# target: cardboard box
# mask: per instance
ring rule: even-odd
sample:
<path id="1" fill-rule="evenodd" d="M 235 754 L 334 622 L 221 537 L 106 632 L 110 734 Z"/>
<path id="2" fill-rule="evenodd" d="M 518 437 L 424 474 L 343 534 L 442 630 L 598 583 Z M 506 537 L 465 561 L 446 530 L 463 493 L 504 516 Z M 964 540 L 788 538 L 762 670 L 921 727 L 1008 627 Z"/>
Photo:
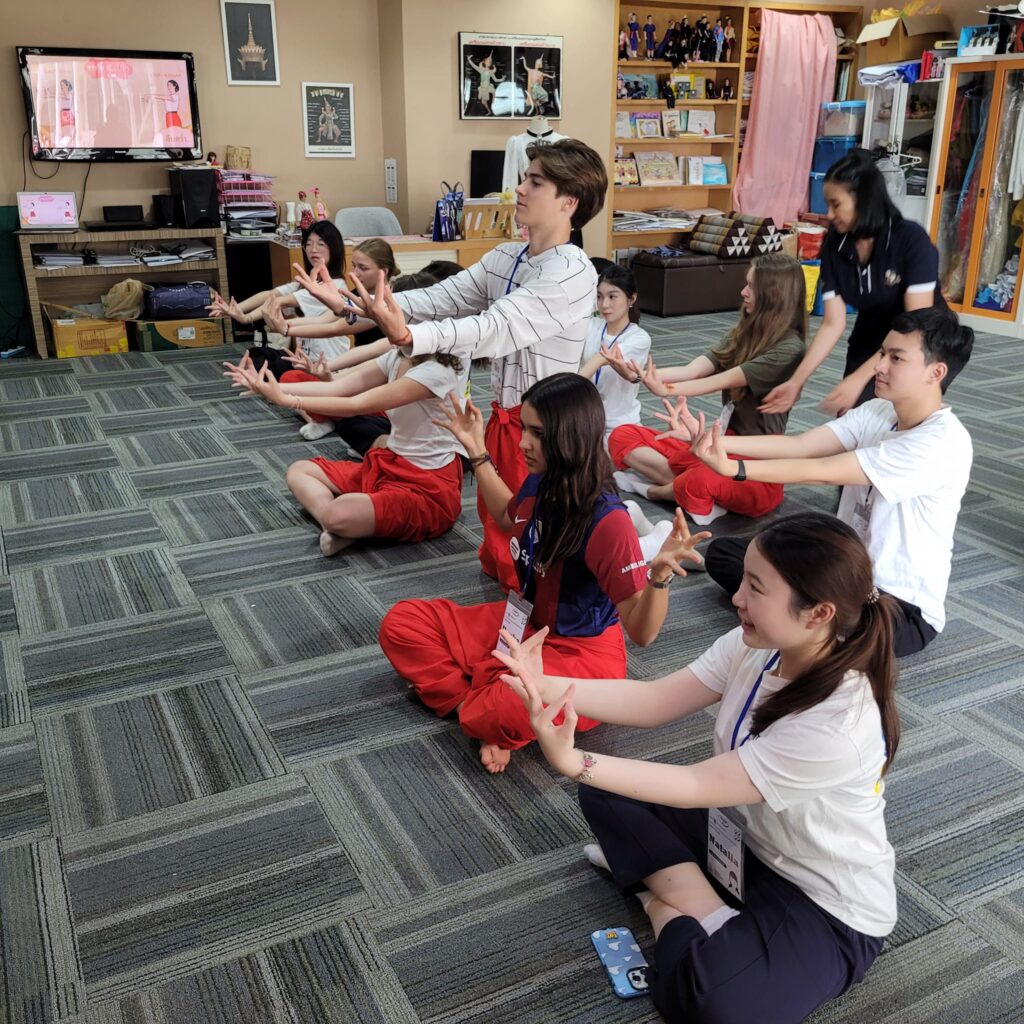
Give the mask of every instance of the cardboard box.
<path id="1" fill-rule="evenodd" d="M 123 321 L 99 319 L 85 316 L 65 307 L 51 307 L 44 304 L 43 308 L 51 326 L 55 353 L 58 358 L 89 356 L 128 352 L 127 327 Z"/>
<path id="2" fill-rule="evenodd" d="M 211 347 L 225 344 L 224 320 L 220 318 L 200 318 L 176 320 L 134 320 L 135 340 L 136 347 L 143 351 L 157 351 Z"/>
<path id="3" fill-rule="evenodd" d="M 866 26 L 857 38 L 858 44 L 866 44 L 866 54 L 861 66 L 872 66 L 880 64 L 920 60 L 923 51 L 932 48 L 936 41 L 952 33 L 952 26 L 948 18 L 941 14 L 907 16 L 880 21 Z"/>

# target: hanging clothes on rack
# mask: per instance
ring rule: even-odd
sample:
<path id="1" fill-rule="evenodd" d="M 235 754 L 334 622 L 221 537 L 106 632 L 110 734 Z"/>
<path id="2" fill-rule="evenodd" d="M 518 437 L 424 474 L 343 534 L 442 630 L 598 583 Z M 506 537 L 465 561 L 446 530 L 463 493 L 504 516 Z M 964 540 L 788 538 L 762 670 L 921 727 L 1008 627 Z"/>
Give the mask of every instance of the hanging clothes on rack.
<path id="1" fill-rule="evenodd" d="M 1008 91 L 997 128 L 996 153 L 991 176 L 983 245 L 979 255 L 978 292 L 979 296 L 1003 274 L 1009 251 L 1009 221 L 1012 186 L 1013 158 L 1019 144 L 1021 115 L 1024 110 L 1023 93 L 1020 87 Z"/>
<path id="2" fill-rule="evenodd" d="M 966 170 L 956 204 L 951 242 L 953 247 L 952 257 L 943 282 L 942 292 L 949 301 L 961 302 L 964 297 L 967 270 L 969 266 L 971 229 L 981 183 L 981 168 L 987 131 L 990 98 L 967 89 L 964 96 L 967 100 L 957 141 L 971 148 Z"/>

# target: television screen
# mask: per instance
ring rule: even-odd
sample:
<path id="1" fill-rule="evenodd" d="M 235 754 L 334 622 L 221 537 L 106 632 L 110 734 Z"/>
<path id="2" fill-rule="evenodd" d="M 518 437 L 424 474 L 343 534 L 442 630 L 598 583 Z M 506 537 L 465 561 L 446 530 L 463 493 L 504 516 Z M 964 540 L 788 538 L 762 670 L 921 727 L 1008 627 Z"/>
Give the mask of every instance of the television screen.
<path id="1" fill-rule="evenodd" d="M 34 160 L 175 160 L 203 158 L 192 53 L 181 53 L 17 47 Z"/>

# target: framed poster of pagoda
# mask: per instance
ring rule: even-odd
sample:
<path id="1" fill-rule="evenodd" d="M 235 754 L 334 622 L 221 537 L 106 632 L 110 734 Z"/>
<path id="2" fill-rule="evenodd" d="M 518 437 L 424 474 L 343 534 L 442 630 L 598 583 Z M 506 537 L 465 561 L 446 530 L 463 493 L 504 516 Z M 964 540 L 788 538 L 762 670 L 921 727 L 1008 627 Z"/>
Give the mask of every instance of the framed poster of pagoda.
<path id="1" fill-rule="evenodd" d="M 274 0 L 221 0 L 222 25 L 228 85 L 279 85 L 280 81 Z"/>

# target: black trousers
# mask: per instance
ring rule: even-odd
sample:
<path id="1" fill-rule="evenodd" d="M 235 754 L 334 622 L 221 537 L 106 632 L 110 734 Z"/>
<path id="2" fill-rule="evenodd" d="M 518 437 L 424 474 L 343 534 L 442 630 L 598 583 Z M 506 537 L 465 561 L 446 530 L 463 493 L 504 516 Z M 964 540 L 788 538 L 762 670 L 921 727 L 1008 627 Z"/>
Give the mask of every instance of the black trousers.
<path id="1" fill-rule="evenodd" d="M 705 564 L 708 575 L 731 596 L 735 595 L 742 581 L 744 557 L 751 539 L 733 538 L 722 538 L 712 542 L 705 551 Z M 894 626 L 894 654 L 899 658 L 920 652 L 937 636 L 937 632 L 923 617 L 919 607 L 895 597 L 898 607 L 898 613 Z"/>
<path id="2" fill-rule="evenodd" d="M 654 947 L 654 967 L 649 976 L 655 1006 L 669 1022 L 747 1022 L 759 1024 L 798 1024 L 818 1007 L 862 979 L 882 947 L 883 939 L 861 934 L 819 907 L 805 894 L 746 850 L 744 858 L 745 902 L 740 910 L 735 900 L 707 874 L 707 810 L 663 807 L 580 785 L 578 793 L 580 805 L 608 861 L 615 882 L 624 890 L 636 892 L 645 876 L 677 864 L 696 863 L 725 903 L 741 911 L 709 937 L 697 919 L 681 916 L 666 924 Z"/>

